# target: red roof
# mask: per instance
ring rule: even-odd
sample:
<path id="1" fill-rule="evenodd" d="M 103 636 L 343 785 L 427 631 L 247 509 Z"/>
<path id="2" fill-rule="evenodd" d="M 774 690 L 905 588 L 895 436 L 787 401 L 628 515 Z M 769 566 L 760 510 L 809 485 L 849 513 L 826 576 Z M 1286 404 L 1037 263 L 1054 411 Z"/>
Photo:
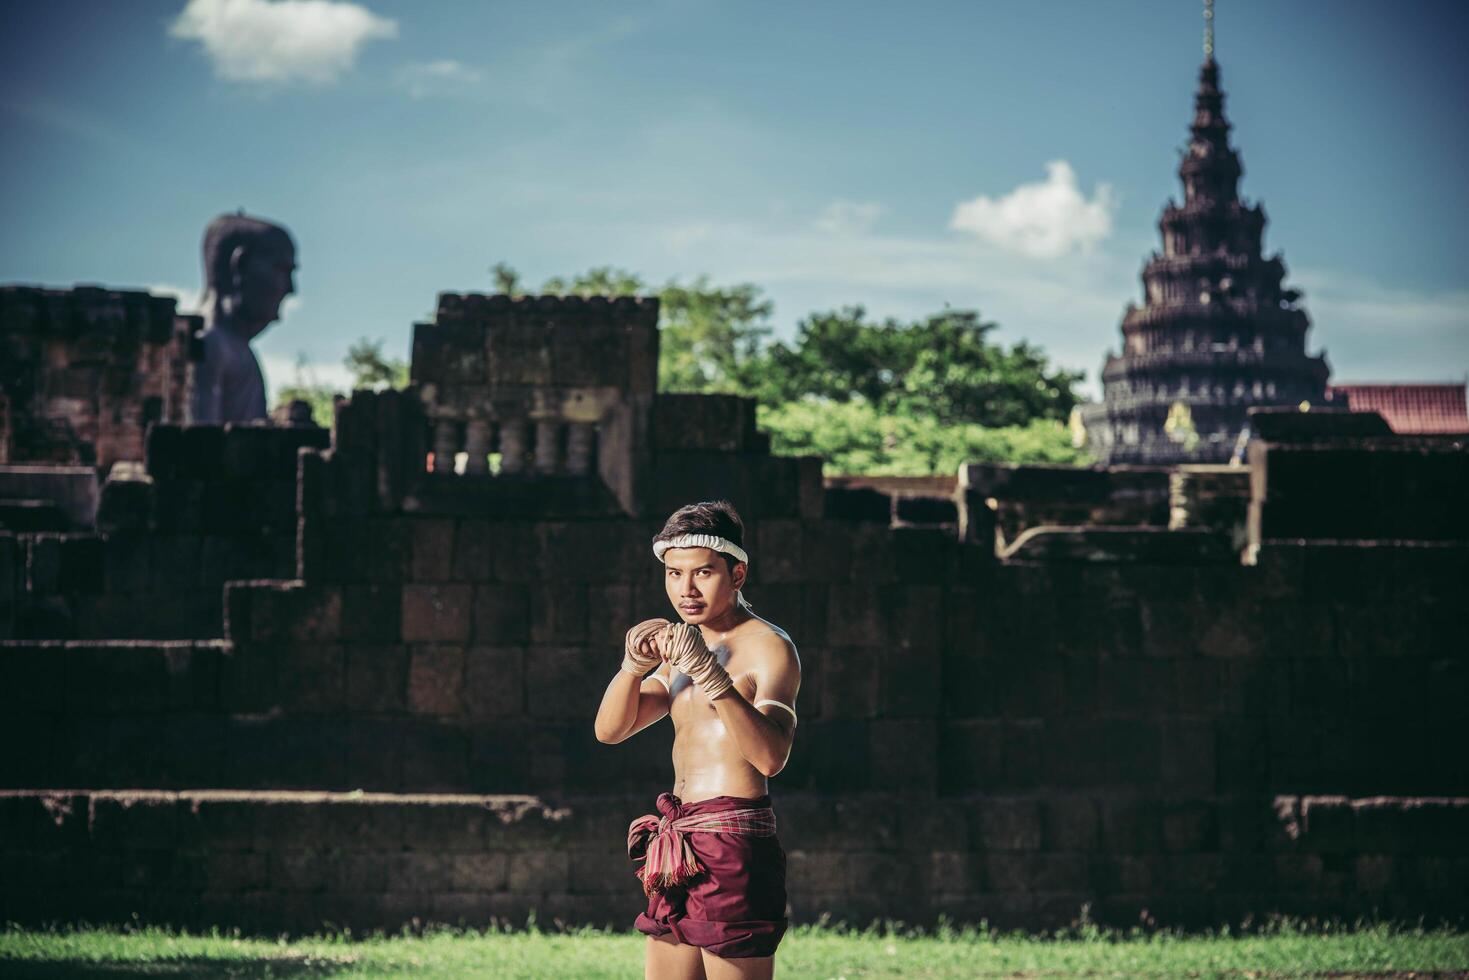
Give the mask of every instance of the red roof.
<path id="1" fill-rule="evenodd" d="M 1328 400 L 1338 400 L 1345 394 L 1350 409 L 1358 411 L 1375 411 L 1381 414 L 1396 434 L 1446 434 L 1469 433 L 1469 413 L 1466 409 L 1466 383 L 1433 383 L 1423 384 L 1401 383 L 1330 384 L 1327 393 Z"/>

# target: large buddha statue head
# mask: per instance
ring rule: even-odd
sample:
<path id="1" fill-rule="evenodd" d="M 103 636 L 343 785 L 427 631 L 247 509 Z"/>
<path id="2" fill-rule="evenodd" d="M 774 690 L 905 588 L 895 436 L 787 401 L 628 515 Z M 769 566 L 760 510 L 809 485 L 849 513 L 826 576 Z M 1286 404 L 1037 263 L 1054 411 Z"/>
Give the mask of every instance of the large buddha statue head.
<path id="1" fill-rule="evenodd" d="M 229 329 L 249 342 L 280 316 L 280 305 L 286 296 L 294 292 L 295 246 L 290 234 L 282 226 L 240 213 L 218 216 L 204 231 L 203 256 L 206 290 L 202 305 L 211 327 Z"/>

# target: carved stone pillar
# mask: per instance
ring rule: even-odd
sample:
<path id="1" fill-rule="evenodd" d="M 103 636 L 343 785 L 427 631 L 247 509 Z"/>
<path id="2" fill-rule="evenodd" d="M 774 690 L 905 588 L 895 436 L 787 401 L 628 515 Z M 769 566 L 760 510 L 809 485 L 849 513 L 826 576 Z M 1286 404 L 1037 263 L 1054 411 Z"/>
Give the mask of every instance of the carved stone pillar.
<path id="1" fill-rule="evenodd" d="M 566 464 L 567 472 L 575 476 L 586 476 L 591 472 L 592 462 L 591 455 L 592 451 L 594 428 L 591 423 L 571 423 L 568 427 Z"/>
<path id="2" fill-rule="evenodd" d="M 541 419 L 536 422 L 535 468 L 538 473 L 546 475 L 555 473 L 558 467 L 558 421 L 550 419 Z"/>
<path id="3" fill-rule="evenodd" d="M 526 425 L 524 420 L 517 419 L 504 421 L 500 425 L 501 474 L 516 474 L 522 472 L 524 468 Z"/>
<path id="4" fill-rule="evenodd" d="M 444 474 L 453 473 L 455 457 L 459 447 L 458 423 L 451 419 L 439 419 L 434 425 L 433 472 Z"/>
<path id="5" fill-rule="evenodd" d="M 473 419 L 466 424 L 465 449 L 467 455 L 465 474 L 481 476 L 488 474 L 488 457 L 490 438 L 490 423 L 483 419 Z"/>

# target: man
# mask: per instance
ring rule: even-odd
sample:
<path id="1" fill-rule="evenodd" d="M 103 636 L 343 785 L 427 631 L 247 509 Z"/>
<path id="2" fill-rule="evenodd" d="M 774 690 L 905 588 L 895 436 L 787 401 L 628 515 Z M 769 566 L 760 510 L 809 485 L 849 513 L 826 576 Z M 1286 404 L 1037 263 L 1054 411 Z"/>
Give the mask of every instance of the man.
<path id="1" fill-rule="evenodd" d="M 206 229 L 203 245 L 206 290 L 202 304 L 206 325 L 202 335 L 203 357 L 195 368 L 192 421 L 203 423 L 255 421 L 268 418 L 263 375 L 249 343 L 279 317 L 283 298 L 294 292 L 295 246 L 288 232 L 280 226 L 239 213 L 217 217 Z"/>
<path id="2" fill-rule="evenodd" d="M 731 503 L 720 501 L 691 504 L 674 513 L 652 543 L 662 564 L 666 592 L 681 621 L 647 620 L 628 631 L 622 668 L 608 685 L 597 714 L 594 731 L 603 743 L 619 743 L 669 714 L 675 727 L 673 790 L 658 797 L 658 814 L 638 818 L 629 830 L 629 856 L 645 860 L 639 872 L 649 904 L 635 926 L 647 935 L 645 970 L 649 978 L 771 978 L 775 950 L 786 928 L 785 855 L 776 837 L 767 781 L 786 765 L 797 721 L 794 706 L 801 678 L 795 645 L 783 630 L 754 614 L 742 594 L 749 568 L 741 521 Z"/>

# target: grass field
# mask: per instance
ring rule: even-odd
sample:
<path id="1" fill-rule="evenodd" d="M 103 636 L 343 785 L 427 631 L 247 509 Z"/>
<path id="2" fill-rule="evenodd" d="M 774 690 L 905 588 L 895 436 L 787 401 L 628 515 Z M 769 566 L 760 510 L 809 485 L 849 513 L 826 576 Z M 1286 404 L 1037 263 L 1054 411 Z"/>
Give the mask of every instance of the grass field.
<path id="1" fill-rule="evenodd" d="M 777 957 L 777 975 L 796 978 L 916 977 L 920 978 L 1080 976 L 1099 977 L 1469 977 L 1469 933 L 1444 929 L 1408 929 L 1383 925 L 1323 926 L 1276 920 L 1243 933 L 1118 932 L 1087 926 L 1044 935 L 1004 934 L 981 928 L 944 928 L 924 934 L 890 925 L 860 931 L 841 927 L 801 926 L 788 933 Z M 93 977 L 216 977 L 615 978 L 642 977 L 643 936 L 594 930 L 471 931 L 437 928 L 420 934 L 356 936 L 346 933 L 290 940 L 253 939 L 227 933 L 192 935 L 154 928 L 24 930 L 9 924 L 0 934 L 0 976 L 8 979 Z"/>

